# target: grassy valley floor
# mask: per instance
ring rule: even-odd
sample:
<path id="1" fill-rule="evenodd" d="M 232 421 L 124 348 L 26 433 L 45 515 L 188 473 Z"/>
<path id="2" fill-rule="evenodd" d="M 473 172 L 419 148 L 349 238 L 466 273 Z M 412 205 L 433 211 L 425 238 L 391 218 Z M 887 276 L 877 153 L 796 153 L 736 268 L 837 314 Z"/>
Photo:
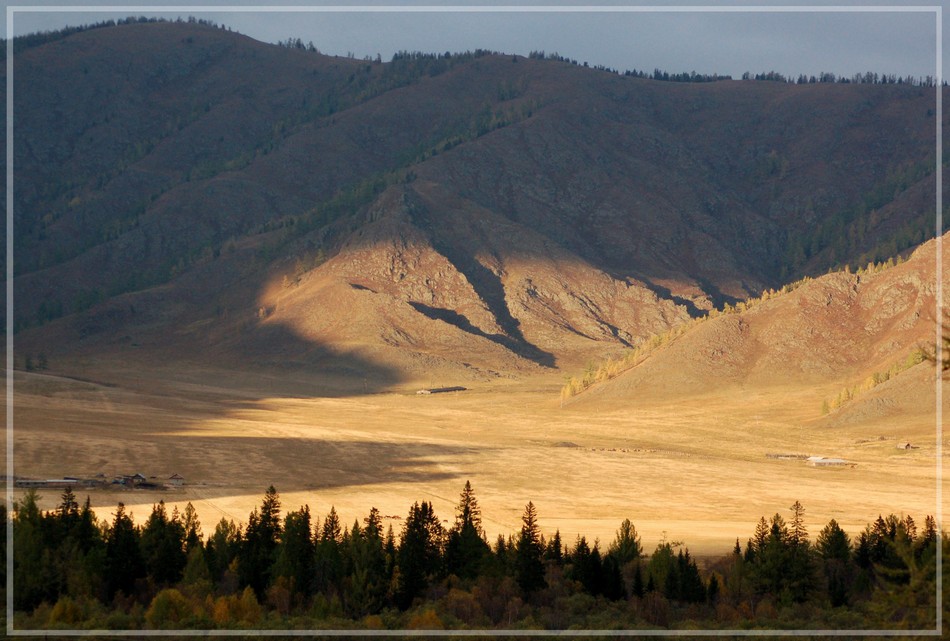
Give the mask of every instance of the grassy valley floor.
<path id="1" fill-rule="evenodd" d="M 244 523 L 269 484 L 279 489 L 285 511 L 307 504 L 321 519 L 334 505 L 344 524 L 362 519 L 374 505 L 397 533 L 413 501 L 431 501 L 439 517 L 450 523 L 461 487 L 469 479 L 478 494 L 488 538 L 517 532 L 525 503 L 534 502 L 545 537 L 559 530 L 565 542 L 580 535 L 609 542 L 624 517 L 633 520 L 648 551 L 662 539 L 684 541 L 694 555 L 719 555 L 750 536 L 760 515 L 784 514 L 796 499 L 805 506 L 806 525 L 813 535 L 832 517 L 853 535 L 880 514 L 934 515 L 938 448 L 932 370 L 910 372 L 922 403 L 916 408 L 822 416 L 821 404 L 841 386 L 818 389 L 787 384 L 753 389 L 729 388 L 691 397 L 559 400 L 560 374 L 471 385 L 463 392 L 415 395 L 431 381 L 415 381 L 384 393 L 360 394 L 357 383 L 351 393 L 321 397 L 331 382 L 301 375 L 260 376 L 188 366 L 144 368 L 107 361 L 78 363 L 55 373 L 15 373 L 14 474 L 37 479 L 142 473 L 160 484 L 176 473 L 186 479 L 183 488 L 164 490 L 76 489 L 81 501 L 87 493 L 97 514 L 107 518 L 121 500 L 140 523 L 159 499 L 179 509 L 192 502 L 208 534 L 222 517 Z M 770 458 L 770 454 L 840 457 L 850 464 L 838 467 L 811 467 L 803 460 Z M 60 489 L 40 489 L 42 508 L 58 504 Z M 64 375 L 79 372 L 83 381 Z"/>

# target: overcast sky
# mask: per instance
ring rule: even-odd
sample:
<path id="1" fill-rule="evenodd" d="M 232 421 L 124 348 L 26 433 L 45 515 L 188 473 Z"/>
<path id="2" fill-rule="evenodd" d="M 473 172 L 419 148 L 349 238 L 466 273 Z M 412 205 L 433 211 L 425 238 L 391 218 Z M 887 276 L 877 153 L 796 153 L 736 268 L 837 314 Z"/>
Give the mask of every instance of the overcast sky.
<path id="1" fill-rule="evenodd" d="M 905 7 L 924 3 L 909 0 L 872 1 L 849 5 L 853 9 L 887 6 L 898 10 L 812 11 L 775 12 L 762 7 L 805 7 L 805 2 L 733 2 L 729 5 L 749 7 L 749 11 L 725 12 L 703 10 L 644 12 L 600 12 L 593 9 L 569 13 L 550 11 L 460 12 L 433 11 L 417 12 L 288 12 L 286 7 L 316 7 L 319 3 L 288 0 L 279 4 L 286 10 L 266 9 L 276 4 L 206 2 L 202 7 L 222 7 L 218 12 L 198 11 L 196 3 L 182 4 L 180 10 L 160 14 L 143 8 L 151 5 L 133 0 L 122 4 L 113 12 L 86 12 L 81 3 L 67 1 L 27 0 L 30 9 L 14 12 L 13 29 L 16 34 L 48 30 L 135 14 L 158 15 L 171 18 L 193 15 L 220 23 L 251 37 L 270 42 L 296 37 L 328 54 L 382 57 L 388 61 L 397 50 L 436 52 L 488 49 L 525 55 L 532 50 L 555 52 L 582 62 L 624 70 L 629 69 L 728 74 L 738 77 L 745 71 L 757 72 L 774 70 L 787 75 L 815 75 L 823 71 L 849 76 L 863 71 L 901 75 L 921 76 L 936 75 L 937 28 L 934 11 L 915 12 Z M 686 3 L 646 1 L 643 5 L 669 9 Z M 568 5 L 563 3 L 518 2 L 538 9 Z M 46 13 L 34 9 L 43 5 L 70 8 Z M 699 1 L 687 4 L 722 8 L 724 4 Z M 341 0 L 333 5 L 354 8 L 360 3 Z M 432 0 L 426 4 L 444 6 L 448 3 Z M 235 5 L 254 11 L 233 11 Z M 821 0 L 813 0 L 808 6 L 822 5 Z M 408 5 L 389 2 L 390 6 Z"/>

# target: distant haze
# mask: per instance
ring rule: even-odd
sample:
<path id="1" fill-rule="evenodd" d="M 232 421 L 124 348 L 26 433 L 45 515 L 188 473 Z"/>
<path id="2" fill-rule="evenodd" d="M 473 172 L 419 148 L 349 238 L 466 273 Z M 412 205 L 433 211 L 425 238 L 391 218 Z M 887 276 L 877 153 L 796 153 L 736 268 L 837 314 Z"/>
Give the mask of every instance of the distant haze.
<path id="1" fill-rule="evenodd" d="M 902 0 L 886 3 L 896 11 L 874 11 L 870 2 L 867 10 L 775 12 L 762 5 L 750 6 L 748 12 L 713 12 L 705 11 L 645 12 L 559 11 L 551 4 L 546 12 L 535 2 L 534 11 L 448 11 L 350 12 L 346 11 L 318 12 L 301 4 L 302 12 L 270 9 L 250 3 L 222 4 L 219 12 L 190 12 L 187 4 L 174 13 L 154 13 L 143 3 L 126 4 L 114 12 L 91 12 L 83 9 L 89 5 L 66 2 L 76 10 L 16 11 L 13 30 L 18 34 L 49 30 L 141 14 L 174 18 L 192 15 L 221 24 L 259 40 L 273 42 L 299 38 L 330 55 L 380 56 L 387 61 L 399 50 L 435 52 L 487 49 L 522 55 L 542 50 L 594 65 L 602 65 L 622 71 L 632 69 L 741 76 L 746 70 L 754 73 L 773 70 L 788 76 L 826 72 L 847 76 L 866 71 L 916 77 L 936 75 L 936 26 L 934 13 L 899 9 L 914 3 Z M 675 5 L 654 3 L 658 8 L 672 9 Z M 262 9 L 233 11 L 236 6 Z M 783 6 L 805 6 L 791 1 Z M 33 7 L 53 3 L 34 2 Z"/>

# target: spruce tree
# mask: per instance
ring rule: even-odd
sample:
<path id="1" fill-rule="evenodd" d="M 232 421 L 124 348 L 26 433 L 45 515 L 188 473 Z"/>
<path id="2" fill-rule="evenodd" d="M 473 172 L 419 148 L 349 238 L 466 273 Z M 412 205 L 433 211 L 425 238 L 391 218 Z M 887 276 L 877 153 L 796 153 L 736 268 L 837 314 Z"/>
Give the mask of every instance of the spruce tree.
<path id="1" fill-rule="evenodd" d="M 788 563 L 786 582 L 786 589 L 793 600 L 800 603 L 806 599 L 812 588 L 814 571 L 807 530 L 804 524 L 804 509 L 800 502 L 796 500 L 790 508 L 793 514 L 789 530 L 787 547 Z"/>
<path id="2" fill-rule="evenodd" d="M 715 606 L 718 602 L 720 589 L 719 588 L 719 581 L 716 574 L 711 575 L 707 586 L 706 597 L 707 603 L 711 606 Z"/>
<path id="3" fill-rule="evenodd" d="M 848 603 L 850 590 L 854 577 L 854 569 L 852 560 L 851 545 L 848 536 L 833 518 L 821 531 L 816 540 L 815 548 L 821 560 L 827 588 L 827 594 L 833 607 L 844 605 Z"/>
<path id="4" fill-rule="evenodd" d="M 273 573 L 275 577 L 284 576 L 288 581 L 291 593 L 307 596 L 311 593 L 314 569 L 314 544 L 311 527 L 311 517 L 309 506 L 305 505 L 298 511 L 290 512 L 285 516 L 282 535 L 277 547 L 275 564 Z"/>
<path id="5" fill-rule="evenodd" d="M 242 545 L 242 535 L 239 528 L 232 521 L 222 518 L 217 524 L 214 531 L 205 543 L 205 553 L 212 581 L 216 585 L 220 583 L 231 564 L 238 555 Z"/>
<path id="6" fill-rule="evenodd" d="M 563 553 L 563 547 L 559 530 L 558 529 L 548 543 L 545 549 L 544 559 L 559 565 L 562 561 Z"/>
<path id="7" fill-rule="evenodd" d="M 377 509 L 372 508 L 368 517 L 364 518 L 364 527 L 361 531 L 356 522 L 351 530 L 347 555 L 347 568 L 343 583 L 343 594 L 344 606 L 351 616 L 360 617 L 376 612 L 381 608 L 390 581 L 386 574 L 386 563 L 381 518 Z"/>
<path id="8" fill-rule="evenodd" d="M 113 522 L 106 538 L 106 562 L 107 592 L 110 599 L 119 591 L 128 595 L 133 592 L 136 580 L 145 577 L 145 565 L 142 558 L 139 542 L 140 535 L 130 516 L 126 514 L 124 504 L 119 502 Z"/>
<path id="9" fill-rule="evenodd" d="M 185 545 L 186 553 L 197 547 L 201 547 L 202 534 L 201 525 L 197 513 L 190 500 L 186 505 L 182 515 L 182 525 L 185 531 Z"/>
<path id="10" fill-rule="evenodd" d="M 249 586 L 253 589 L 259 599 L 263 597 L 271 579 L 272 567 L 276 558 L 276 551 L 281 531 L 279 515 L 280 506 L 279 495 L 274 487 L 270 486 L 266 492 L 259 513 L 256 508 L 250 515 L 238 557 L 239 576 L 242 585 Z"/>
<path id="11" fill-rule="evenodd" d="M 637 562 L 635 566 L 635 571 L 633 581 L 632 592 L 635 597 L 642 598 L 646 592 L 643 580 L 642 563 Z"/>
<path id="12" fill-rule="evenodd" d="M 55 600 L 56 580 L 48 563 L 44 563 L 46 543 L 44 534 L 48 527 L 45 519 L 37 504 L 39 497 L 34 489 L 29 489 L 23 498 L 13 504 L 13 548 L 16 553 L 13 560 L 13 592 L 14 608 L 22 610 L 31 610 L 42 602 Z"/>
<path id="13" fill-rule="evenodd" d="M 485 557 L 490 553 L 490 548 L 484 538 L 479 507 L 470 483 L 466 481 L 457 507 L 455 524 L 448 534 L 446 545 L 446 564 L 448 572 L 462 578 L 474 578 L 478 573 Z"/>
<path id="14" fill-rule="evenodd" d="M 338 588 L 343 574 L 343 558 L 342 554 L 343 534 L 339 519 L 334 506 L 331 506 L 330 510 L 324 520 L 321 530 L 321 534 L 315 546 L 315 581 L 317 590 L 327 594 Z"/>
<path id="15" fill-rule="evenodd" d="M 537 519 L 537 514 L 533 503 L 529 501 L 522 517 L 523 524 L 517 541 L 515 561 L 516 565 L 516 578 L 519 585 L 525 593 L 529 594 L 546 586 L 542 561 L 543 548 L 541 542 L 541 534 Z"/>
<path id="16" fill-rule="evenodd" d="M 169 586 L 178 582 L 181 578 L 187 559 L 184 547 L 184 529 L 176 517 L 169 520 L 163 500 L 155 505 L 141 532 L 140 540 L 142 555 L 148 575 L 160 586 Z"/>
<path id="17" fill-rule="evenodd" d="M 621 568 L 616 558 L 611 555 L 607 555 L 603 558 L 602 573 L 602 592 L 604 596 L 611 600 L 617 600 L 626 598 L 627 593 Z"/>
<path id="18" fill-rule="evenodd" d="M 404 524 L 404 529 L 397 556 L 399 579 L 396 592 L 397 605 L 405 610 L 412 604 L 413 599 L 425 589 L 431 579 L 440 574 L 442 560 L 444 531 L 429 502 L 414 503 Z"/>

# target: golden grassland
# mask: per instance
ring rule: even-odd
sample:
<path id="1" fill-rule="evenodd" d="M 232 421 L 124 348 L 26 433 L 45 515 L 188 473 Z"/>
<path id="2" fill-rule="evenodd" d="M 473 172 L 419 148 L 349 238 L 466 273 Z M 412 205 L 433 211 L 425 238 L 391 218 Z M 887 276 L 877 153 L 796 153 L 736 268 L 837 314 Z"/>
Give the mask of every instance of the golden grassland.
<path id="1" fill-rule="evenodd" d="M 747 388 L 737 385 L 675 400 L 625 398 L 561 404 L 559 374 L 516 381 L 496 381 L 456 393 L 419 396 L 413 383 L 379 394 L 322 397 L 319 378 L 310 380 L 311 394 L 302 382 L 209 369 L 88 362 L 76 365 L 85 381 L 49 373 L 16 372 L 14 404 L 15 475 L 42 478 L 142 473 L 162 481 L 177 472 L 187 479 L 184 489 L 160 491 L 89 490 L 90 500 L 100 518 L 110 518 L 117 502 L 124 502 L 140 522 L 162 498 L 170 508 L 194 504 L 207 535 L 221 518 L 245 521 L 271 483 L 280 491 L 284 510 L 308 504 L 321 518 L 333 505 L 346 524 L 361 519 L 375 505 L 398 532 L 412 502 L 430 500 L 441 517 L 451 522 L 460 489 L 470 479 L 480 503 L 488 537 L 517 532 L 525 503 L 534 501 L 546 536 L 558 529 L 566 542 L 581 534 L 608 544 L 624 517 L 634 521 L 648 551 L 661 539 L 685 541 L 695 554 L 719 554 L 749 537 L 760 515 L 784 514 L 796 499 L 806 507 L 806 522 L 813 536 L 832 517 L 853 534 L 881 513 L 910 514 L 919 520 L 936 512 L 936 472 L 943 445 L 937 442 L 933 370 L 923 363 L 869 393 L 869 409 L 882 405 L 891 411 L 850 412 L 848 420 L 820 415 L 821 401 L 841 388 L 836 381 L 819 388 L 788 384 Z M 801 461 L 766 458 L 776 452 L 845 458 L 855 466 L 816 469 Z M 51 508 L 59 501 L 59 490 L 41 490 L 41 507 Z M 887 393 L 909 394 L 919 403 L 894 403 Z M 910 441 L 918 448 L 898 451 L 896 443 Z"/>

